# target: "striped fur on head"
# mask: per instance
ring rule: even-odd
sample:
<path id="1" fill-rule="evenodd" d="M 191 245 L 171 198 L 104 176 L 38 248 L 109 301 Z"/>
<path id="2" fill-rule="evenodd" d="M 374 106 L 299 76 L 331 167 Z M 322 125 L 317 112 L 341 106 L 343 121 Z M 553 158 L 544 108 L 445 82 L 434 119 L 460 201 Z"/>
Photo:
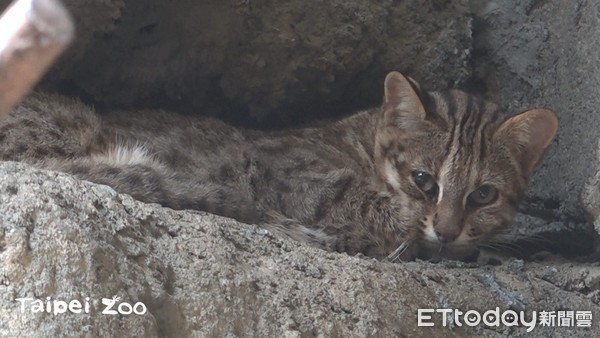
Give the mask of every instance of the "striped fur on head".
<path id="1" fill-rule="evenodd" d="M 399 73 L 393 72 L 388 75 L 385 82 L 385 99 L 377 129 L 375 149 L 375 165 L 380 182 L 392 193 L 406 196 L 422 203 L 427 211 L 419 223 L 420 237 L 418 241 L 422 256 L 428 258 L 437 256 L 462 258 L 476 249 L 478 244 L 506 228 L 513 219 L 518 201 L 525 189 L 527 179 L 538 163 L 557 130 L 558 122 L 555 113 L 546 109 L 533 109 L 509 118 L 504 117 L 496 106 L 481 99 L 457 90 L 425 93 Z"/>

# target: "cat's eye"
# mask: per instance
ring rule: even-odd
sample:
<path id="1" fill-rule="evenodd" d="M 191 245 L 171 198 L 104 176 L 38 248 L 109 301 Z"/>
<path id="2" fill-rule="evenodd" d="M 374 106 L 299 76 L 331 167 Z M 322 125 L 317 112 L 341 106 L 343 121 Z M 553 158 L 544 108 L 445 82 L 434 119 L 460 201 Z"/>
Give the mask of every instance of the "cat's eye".
<path id="1" fill-rule="evenodd" d="M 477 189 L 470 194 L 468 198 L 469 202 L 476 206 L 481 206 L 486 205 L 491 203 L 497 198 L 498 192 L 496 188 L 490 185 L 482 185 Z"/>
<path id="2" fill-rule="evenodd" d="M 429 174 L 425 172 L 421 171 L 413 171 L 412 176 L 415 183 L 421 190 L 427 194 L 432 195 L 436 195 L 438 191 L 438 186 L 436 182 L 433 177 Z"/>

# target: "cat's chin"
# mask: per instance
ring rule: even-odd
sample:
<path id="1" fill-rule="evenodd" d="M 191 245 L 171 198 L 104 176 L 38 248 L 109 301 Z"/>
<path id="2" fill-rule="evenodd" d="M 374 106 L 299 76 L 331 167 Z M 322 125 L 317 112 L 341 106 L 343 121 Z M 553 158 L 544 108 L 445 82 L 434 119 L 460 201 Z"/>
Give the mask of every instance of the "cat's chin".
<path id="1" fill-rule="evenodd" d="M 443 260 L 451 260 L 472 261 L 476 260 L 478 253 L 478 249 L 473 246 L 443 244 L 439 242 L 426 241 L 420 244 L 417 256 L 420 259 L 436 262 Z"/>

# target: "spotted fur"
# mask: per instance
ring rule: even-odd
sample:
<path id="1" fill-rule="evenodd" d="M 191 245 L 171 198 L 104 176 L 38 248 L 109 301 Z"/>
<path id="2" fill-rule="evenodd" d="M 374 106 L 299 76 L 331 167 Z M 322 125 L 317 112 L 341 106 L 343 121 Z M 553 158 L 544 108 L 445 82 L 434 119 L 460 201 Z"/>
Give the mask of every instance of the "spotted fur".
<path id="1" fill-rule="evenodd" d="M 557 122 L 554 112 L 544 109 L 532 109 L 508 119 L 492 104 L 459 91 L 423 92 L 415 81 L 394 72 L 387 76 L 384 88 L 385 99 L 382 107 L 360 112 L 337 122 L 323 123 L 316 127 L 265 132 L 235 128 L 214 119 L 182 116 L 160 111 L 116 111 L 99 116 L 90 108 L 73 100 L 46 94 L 34 94 L 7 119 L 0 121 L 0 159 L 25 161 L 40 167 L 68 172 L 84 179 L 109 185 L 142 201 L 157 203 L 176 209 L 198 209 L 262 225 L 275 231 L 326 249 L 383 258 L 389 255 L 402 259 L 442 257 L 463 258 L 496 233 L 509 226 L 526 182 L 556 132 Z M 484 184 L 497 190 L 497 196 L 490 204 L 474 206 L 469 202 Z M 426 177 L 426 184 L 416 184 Z"/>

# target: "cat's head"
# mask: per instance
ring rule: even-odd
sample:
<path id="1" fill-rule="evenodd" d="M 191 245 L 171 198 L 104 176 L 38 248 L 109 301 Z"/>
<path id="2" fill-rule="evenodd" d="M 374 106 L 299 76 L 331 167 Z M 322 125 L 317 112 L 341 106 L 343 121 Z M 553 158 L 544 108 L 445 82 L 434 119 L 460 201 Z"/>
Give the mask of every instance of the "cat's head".
<path id="1" fill-rule="evenodd" d="M 558 126 L 557 116 L 550 110 L 538 108 L 526 111 L 509 118 L 502 116 L 495 105 L 460 91 L 453 90 L 427 93 L 421 91 L 415 82 L 396 72 L 391 72 L 385 79 L 385 96 L 378 125 L 375 146 L 375 165 L 379 179 L 390 193 L 400 195 L 410 199 L 420 213 L 415 225 L 416 242 L 421 257 L 429 258 L 437 255 L 453 258 L 462 258 L 476 249 L 479 244 L 507 227 L 513 219 L 519 199 L 525 190 L 527 179 L 532 173 L 555 134 Z"/>

